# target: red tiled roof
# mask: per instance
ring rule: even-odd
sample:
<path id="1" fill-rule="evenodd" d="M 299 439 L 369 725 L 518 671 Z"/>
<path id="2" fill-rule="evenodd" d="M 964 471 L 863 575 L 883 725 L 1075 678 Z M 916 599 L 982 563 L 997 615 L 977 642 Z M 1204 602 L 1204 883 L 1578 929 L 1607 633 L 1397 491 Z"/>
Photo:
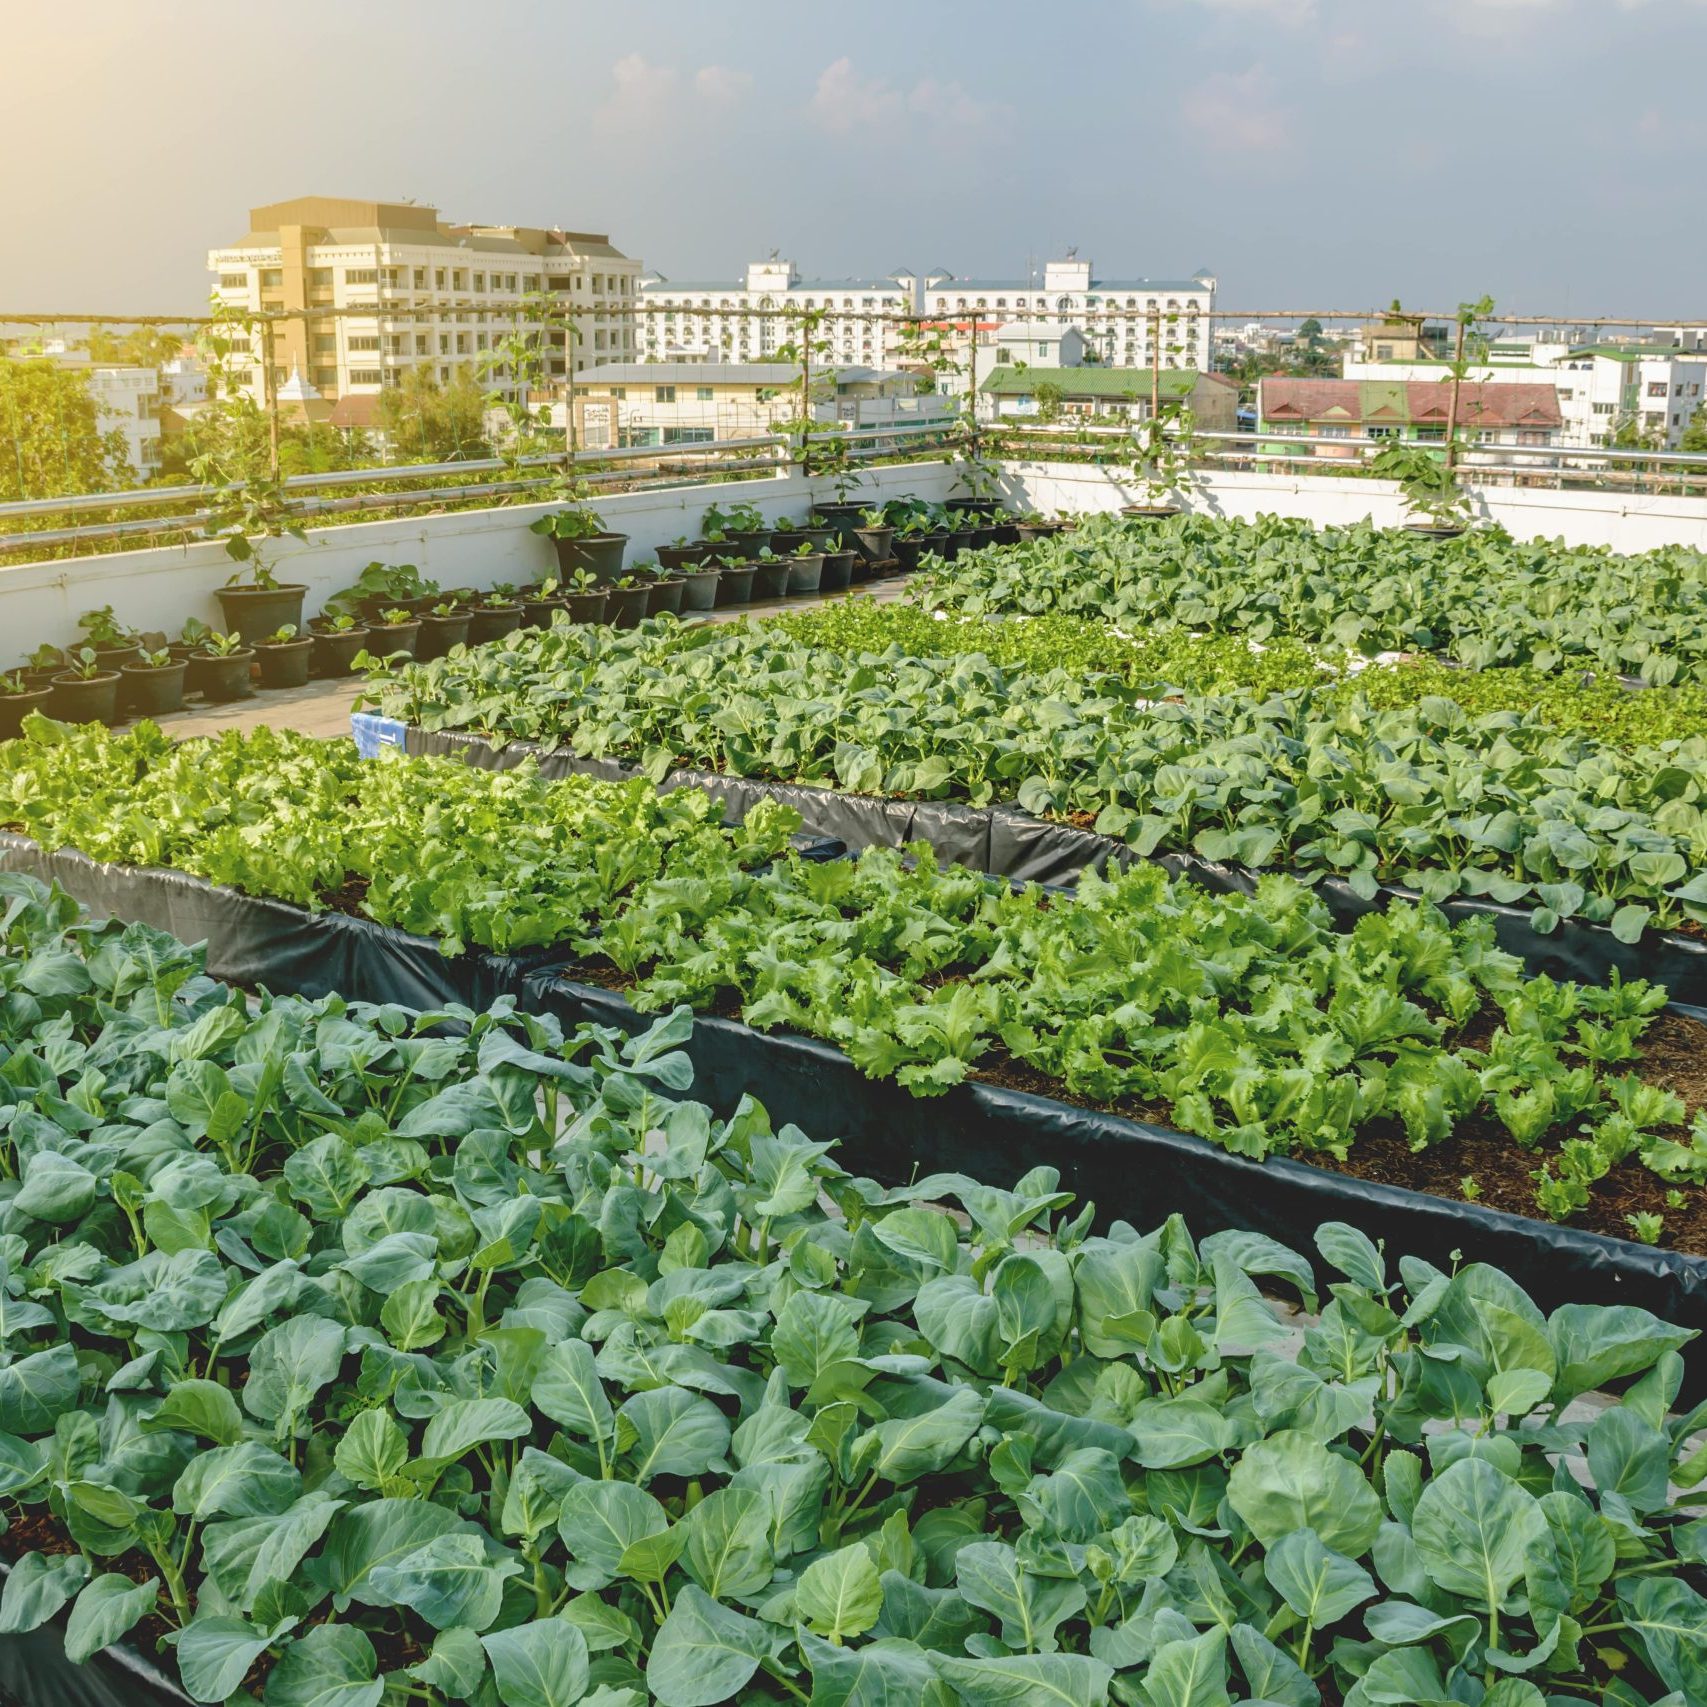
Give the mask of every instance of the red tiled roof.
<path id="1" fill-rule="evenodd" d="M 379 393 L 357 393 L 340 397 L 333 406 L 328 419 L 329 424 L 337 428 L 364 430 L 373 426 L 378 418 Z"/>
<path id="2" fill-rule="evenodd" d="M 1261 414 L 1264 419 L 1310 422 L 1330 419 L 1358 421 L 1403 420 L 1444 425 L 1450 411 L 1450 381 L 1390 381 L 1269 377 L 1261 381 Z M 1556 387 L 1546 384 L 1465 381 L 1460 388 L 1458 419 L 1463 427 L 1553 429 L 1563 425 Z"/>

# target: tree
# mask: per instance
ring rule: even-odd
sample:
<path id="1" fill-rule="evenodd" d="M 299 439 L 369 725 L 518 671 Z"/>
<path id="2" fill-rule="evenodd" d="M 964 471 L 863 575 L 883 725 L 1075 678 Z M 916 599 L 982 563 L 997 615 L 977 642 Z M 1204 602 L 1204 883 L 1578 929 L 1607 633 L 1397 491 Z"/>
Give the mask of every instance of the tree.
<path id="1" fill-rule="evenodd" d="M 1685 428 L 1678 446 L 1679 450 L 1686 452 L 1707 453 L 1707 404 L 1697 407 Z"/>
<path id="2" fill-rule="evenodd" d="M 101 429 L 100 410 L 90 390 L 88 371 L 48 360 L 0 359 L 0 500 L 19 500 L 98 492 L 133 484 L 122 433 Z"/>
<path id="3" fill-rule="evenodd" d="M 394 457 L 430 463 L 482 459 L 493 454 L 485 432 L 486 394 L 465 366 L 458 365 L 449 384 L 441 385 L 429 368 L 418 366 L 404 370 L 401 382 L 380 392 L 377 411 L 380 428 L 389 440 Z"/>
<path id="4" fill-rule="evenodd" d="M 88 353 L 92 362 L 103 365 L 157 367 L 177 356 L 185 341 L 182 333 L 156 327 L 140 327 L 121 338 L 105 327 L 94 327 L 82 346 Z"/>
<path id="5" fill-rule="evenodd" d="M 1034 387 L 1033 396 L 1037 406 L 1040 420 L 1047 423 L 1055 421 L 1060 416 L 1064 395 L 1062 387 L 1054 381 L 1040 381 Z"/>

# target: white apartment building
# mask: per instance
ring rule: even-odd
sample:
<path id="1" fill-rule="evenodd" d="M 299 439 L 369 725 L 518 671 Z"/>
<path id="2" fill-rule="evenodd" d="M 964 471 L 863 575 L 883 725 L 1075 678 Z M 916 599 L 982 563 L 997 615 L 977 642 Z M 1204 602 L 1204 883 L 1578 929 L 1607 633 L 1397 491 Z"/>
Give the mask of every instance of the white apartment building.
<path id="1" fill-rule="evenodd" d="M 833 364 L 888 365 L 903 355 L 902 327 L 880 316 L 916 314 L 922 285 L 930 280 L 903 270 L 881 278 L 811 279 L 802 277 L 792 261 L 774 256 L 748 265 L 743 281 L 681 281 L 653 273 L 643 277 L 638 297 L 648 311 L 639 317 L 638 345 L 642 361 L 752 362 L 765 359 L 801 336 L 801 323 L 763 310 L 824 310 L 826 316 L 812 334 L 814 342 L 830 346 L 813 358 Z"/>
<path id="2" fill-rule="evenodd" d="M 1647 443 L 1674 450 L 1697 409 L 1707 400 L 1707 352 L 1687 352 L 1654 345 L 1595 345 L 1549 340 L 1501 340 L 1488 359 L 1471 364 L 1466 377 L 1472 381 L 1554 385 L 1563 424 L 1557 443 L 1584 448 L 1609 446 L 1622 429 L 1634 428 Z M 1345 379 L 1438 382 L 1445 366 L 1441 361 L 1353 361 L 1344 362 Z"/>
<path id="3" fill-rule="evenodd" d="M 1066 257 L 1045 263 L 1041 277 L 1028 280 L 928 276 L 923 287 L 925 317 L 978 333 L 1010 320 L 1041 321 L 1081 328 L 1096 359 L 1109 366 L 1150 366 L 1155 343 L 1162 367 L 1207 370 L 1211 365 L 1211 325 L 1217 279 L 1206 271 L 1185 279 L 1101 279 L 1094 274 L 1093 264 L 1070 251 Z"/>
<path id="4" fill-rule="evenodd" d="M 547 228 L 446 223 L 431 206 L 305 196 L 250 210 L 250 230 L 240 241 L 208 252 L 219 301 L 252 310 L 295 310 L 301 315 L 274 326 L 274 383 L 284 385 L 293 371 L 325 399 L 373 398 L 410 368 L 426 368 L 443 384 L 464 367 L 493 389 L 504 389 L 500 376 L 484 376 L 484 358 L 524 321 L 524 299 L 549 291 L 574 312 L 576 333 L 570 358 L 554 333 L 547 358 L 551 378 L 634 358 L 633 302 L 642 264 L 614 247 L 606 235 Z M 262 337 L 257 333 L 248 387 L 258 397 L 265 388 Z M 357 310 L 314 318 L 314 309 Z"/>

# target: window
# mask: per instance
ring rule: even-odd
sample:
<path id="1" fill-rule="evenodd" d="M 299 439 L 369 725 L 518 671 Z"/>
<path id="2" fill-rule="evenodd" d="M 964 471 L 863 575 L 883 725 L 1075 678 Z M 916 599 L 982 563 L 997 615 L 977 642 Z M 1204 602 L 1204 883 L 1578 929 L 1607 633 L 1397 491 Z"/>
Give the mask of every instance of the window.
<path id="1" fill-rule="evenodd" d="M 714 397 L 714 388 L 709 386 L 701 386 L 696 388 L 696 400 L 703 402 L 713 401 Z"/>
<path id="2" fill-rule="evenodd" d="M 333 270 L 329 268 L 309 268 L 307 272 L 307 284 L 313 288 L 330 288 L 333 283 Z"/>
<path id="3" fill-rule="evenodd" d="M 1376 440 L 1394 439 L 1398 437 L 1399 429 L 1391 425 L 1371 425 L 1366 428 L 1367 437 Z"/>
<path id="4" fill-rule="evenodd" d="M 654 389 L 654 401 L 662 403 L 674 403 L 676 399 L 676 387 L 672 385 L 656 385 Z"/>
<path id="5" fill-rule="evenodd" d="M 446 288 L 446 273 L 444 269 L 435 269 L 434 280 L 435 278 L 435 289 L 442 291 Z"/>
<path id="6" fill-rule="evenodd" d="M 1445 426 L 1420 426 L 1416 428 L 1415 437 L 1418 441 L 1427 442 L 1442 442 L 1445 438 Z"/>
<path id="7" fill-rule="evenodd" d="M 473 273 L 473 290 L 476 292 L 484 292 L 486 288 L 486 274 L 479 272 Z"/>
<path id="8" fill-rule="evenodd" d="M 283 277 L 281 269 L 262 269 L 260 276 L 260 282 L 263 288 L 277 288 L 282 287 Z"/>
<path id="9" fill-rule="evenodd" d="M 415 354 L 420 355 L 426 355 L 430 353 L 430 343 L 429 336 L 425 334 L 416 334 L 415 339 Z"/>
<path id="10" fill-rule="evenodd" d="M 316 367 L 311 370 L 311 382 L 318 388 L 324 389 L 337 387 L 337 368 Z"/>
<path id="11" fill-rule="evenodd" d="M 383 381 L 383 370 L 376 368 L 351 368 L 350 373 L 350 384 L 355 385 L 380 385 Z"/>
<path id="12" fill-rule="evenodd" d="M 626 388 L 621 386 L 614 386 L 610 388 L 610 396 L 615 399 L 621 400 L 626 398 Z"/>
<path id="13" fill-rule="evenodd" d="M 348 342 L 348 349 L 352 352 L 378 352 L 381 347 L 381 341 L 378 335 L 368 334 L 350 335 Z"/>
<path id="14" fill-rule="evenodd" d="M 449 334 L 439 334 L 438 339 L 438 353 L 442 355 L 449 354 L 451 346 Z"/>
<path id="15" fill-rule="evenodd" d="M 370 285 L 378 283 L 378 268 L 361 268 L 359 269 L 345 269 L 345 285 Z"/>
<path id="16" fill-rule="evenodd" d="M 1669 393 L 1667 381 L 1660 381 L 1650 381 L 1647 386 L 1647 397 L 1666 397 Z"/>
<path id="17" fill-rule="evenodd" d="M 425 290 L 427 286 L 427 269 L 420 267 L 415 267 L 412 272 L 413 282 L 413 288 L 417 290 Z"/>
<path id="18" fill-rule="evenodd" d="M 335 334 L 320 333 L 315 335 L 313 339 L 313 351 L 318 354 L 328 354 L 335 353 L 337 347 Z"/>
<path id="19" fill-rule="evenodd" d="M 1612 402 L 1597 402 L 1591 404 L 1592 412 L 1597 415 L 1609 415 L 1614 412 L 1615 406 Z"/>
<path id="20" fill-rule="evenodd" d="M 222 290 L 242 290 L 248 288 L 248 272 L 222 272 L 219 276 L 219 285 Z"/>

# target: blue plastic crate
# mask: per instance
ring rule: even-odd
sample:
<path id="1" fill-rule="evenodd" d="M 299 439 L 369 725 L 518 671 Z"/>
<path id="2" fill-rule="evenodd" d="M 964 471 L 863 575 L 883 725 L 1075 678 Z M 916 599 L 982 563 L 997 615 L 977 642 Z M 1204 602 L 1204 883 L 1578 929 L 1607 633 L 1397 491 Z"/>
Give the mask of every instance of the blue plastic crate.
<path id="1" fill-rule="evenodd" d="M 352 712 L 351 717 L 352 734 L 359 758 L 374 759 L 385 746 L 404 750 L 406 725 L 402 721 L 361 712 Z"/>

